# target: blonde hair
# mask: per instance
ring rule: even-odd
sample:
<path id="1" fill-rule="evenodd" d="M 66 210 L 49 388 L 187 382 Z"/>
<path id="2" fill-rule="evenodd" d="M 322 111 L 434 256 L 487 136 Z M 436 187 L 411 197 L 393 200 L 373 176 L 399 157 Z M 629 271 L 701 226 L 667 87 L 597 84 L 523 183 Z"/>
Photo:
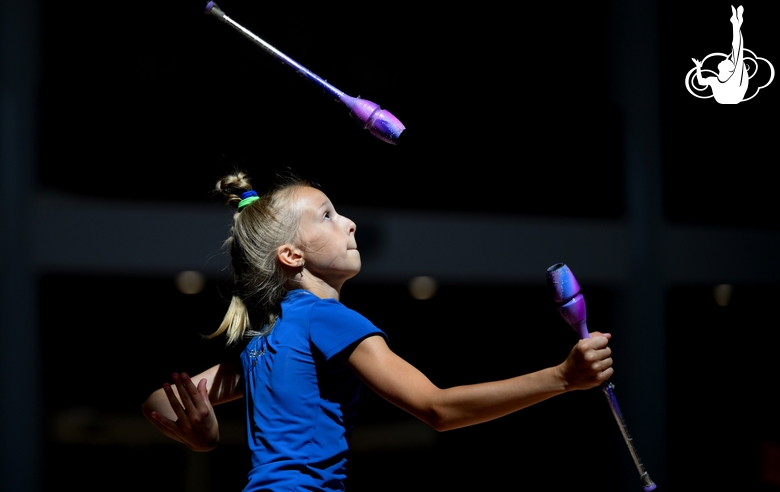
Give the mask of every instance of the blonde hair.
<path id="1" fill-rule="evenodd" d="M 230 251 L 235 291 L 225 317 L 217 330 L 205 338 L 212 338 L 226 333 L 228 346 L 234 344 L 244 338 L 266 333 L 271 330 L 280 314 L 281 302 L 292 287 L 292 277 L 296 272 L 283 268 L 277 257 L 277 250 L 282 244 L 295 243 L 298 239 L 298 228 L 301 212 L 294 206 L 296 191 L 312 184 L 293 174 L 279 175 L 275 185 L 257 200 L 243 207 L 234 214 L 230 237 L 225 242 L 225 247 Z M 221 179 L 217 182 L 216 191 L 224 196 L 227 204 L 237 208 L 243 193 L 252 189 L 248 175 L 240 170 Z M 261 326 L 260 330 L 252 330 L 253 324 Z"/>

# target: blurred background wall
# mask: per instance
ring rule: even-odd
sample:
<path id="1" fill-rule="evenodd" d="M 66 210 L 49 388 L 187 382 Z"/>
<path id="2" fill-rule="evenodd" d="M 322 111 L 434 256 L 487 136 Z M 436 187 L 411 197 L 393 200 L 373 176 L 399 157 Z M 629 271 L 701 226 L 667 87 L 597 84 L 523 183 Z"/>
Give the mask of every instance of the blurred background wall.
<path id="1" fill-rule="evenodd" d="M 0 295 L 0 490 L 241 490 L 247 469 L 240 401 L 218 408 L 224 444 L 212 453 L 196 454 L 158 435 L 139 413 L 140 403 L 175 371 L 197 372 L 219 361 L 223 342 L 199 338 L 217 327 L 227 306 L 229 260 L 220 248 L 229 231 L 231 212 L 210 193 L 218 177 L 236 167 L 249 171 L 258 190 L 287 165 L 322 187 L 342 213 L 356 221 L 364 270 L 344 288 L 342 300 L 389 333 L 391 347 L 442 387 L 507 377 L 559 363 L 577 339 L 555 311 L 545 285 L 545 269 L 558 261 L 570 265 L 587 296 L 590 329 L 614 333 L 615 390 L 641 458 L 661 490 L 686 490 L 713 482 L 740 490 L 780 490 L 780 434 L 775 416 L 778 272 L 780 231 L 772 169 L 778 105 L 776 81 L 742 104 L 727 106 L 691 95 L 683 83 L 696 58 L 731 50 L 730 4 L 639 0 L 524 5 L 516 10 L 497 3 L 421 8 L 412 4 L 265 4 L 224 0 L 219 5 L 231 17 L 346 93 L 378 102 L 408 127 L 397 147 L 377 140 L 351 122 L 346 109 L 188 0 L 134 6 L 88 0 L 77 5 L 46 0 L 23 3 L 2 0 L 0 118 Z M 350 490 L 440 489 L 625 490 L 639 487 L 638 474 L 602 395 L 597 390 L 561 396 L 504 419 L 439 435 L 366 390 L 354 439 Z M 745 3 L 744 45 L 776 66 L 780 56 L 771 34 L 780 21 L 774 2 Z M 769 81 L 767 65 L 760 65 L 752 81 Z"/>

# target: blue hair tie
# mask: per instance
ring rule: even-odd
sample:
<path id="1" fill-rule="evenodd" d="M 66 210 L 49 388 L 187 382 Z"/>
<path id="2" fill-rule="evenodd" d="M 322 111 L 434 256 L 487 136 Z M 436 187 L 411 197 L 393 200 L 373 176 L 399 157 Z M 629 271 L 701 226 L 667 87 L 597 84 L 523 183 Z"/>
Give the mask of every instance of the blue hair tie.
<path id="1" fill-rule="evenodd" d="M 248 205 L 255 201 L 259 200 L 258 194 L 254 190 L 250 190 L 242 193 L 241 196 L 242 200 L 238 203 L 238 209 L 239 211 Z"/>

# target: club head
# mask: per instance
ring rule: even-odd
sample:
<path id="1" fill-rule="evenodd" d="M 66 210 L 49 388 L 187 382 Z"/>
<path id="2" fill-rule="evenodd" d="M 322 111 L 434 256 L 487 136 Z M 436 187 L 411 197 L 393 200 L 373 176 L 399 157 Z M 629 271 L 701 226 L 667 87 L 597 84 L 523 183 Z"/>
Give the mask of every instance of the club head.
<path id="1" fill-rule="evenodd" d="M 566 303 L 575 297 L 580 291 L 580 287 L 576 279 L 568 266 L 564 263 L 557 263 L 547 268 L 547 281 L 550 288 L 555 303 L 560 306 Z"/>
<path id="2" fill-rule="evenodd" d="M 363 99 L 344 95 L 339 99 L 351 110 L 350 114 L 358 123 L 362 128 L 366 129 L 373 135 L 381 140 L 394 145 L 396 145 L 401 134 L 405 129 L 405 126 L 393 115 L 389 111 L 381 109 L 379 105 L 373 102 Z"/>
<path id="3" fill-rule="evenodd" d="M 557 263 L 547 268 L 547 279 L 554 301 L 558 307 L 558 311 L 567 323 L 573 328 L 580 338 L 589 338 L 589 334 L 586 321 L 586 306 L 584 297 L 580 292 L 579 284 L 571 271 L 565 263 Z"/>

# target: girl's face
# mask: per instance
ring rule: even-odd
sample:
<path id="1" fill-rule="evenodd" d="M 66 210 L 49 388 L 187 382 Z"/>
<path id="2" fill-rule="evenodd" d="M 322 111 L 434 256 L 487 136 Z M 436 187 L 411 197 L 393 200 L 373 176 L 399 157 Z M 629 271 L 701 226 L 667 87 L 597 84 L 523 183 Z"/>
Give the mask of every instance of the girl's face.
<path id="1" fill-rule="evenodd" d="M 307 187 L 301 189 L 297 195 L 297 206 L 301 212 L 299 231 L 306 272 L 324 281 L 331 286 L 339 290 L 344 281 L 354 276 L 360 271 L 361 261 L 355 238 L 356 224 L 346 217 L 339 215 L 326 195 L 315 188 Z"/>

